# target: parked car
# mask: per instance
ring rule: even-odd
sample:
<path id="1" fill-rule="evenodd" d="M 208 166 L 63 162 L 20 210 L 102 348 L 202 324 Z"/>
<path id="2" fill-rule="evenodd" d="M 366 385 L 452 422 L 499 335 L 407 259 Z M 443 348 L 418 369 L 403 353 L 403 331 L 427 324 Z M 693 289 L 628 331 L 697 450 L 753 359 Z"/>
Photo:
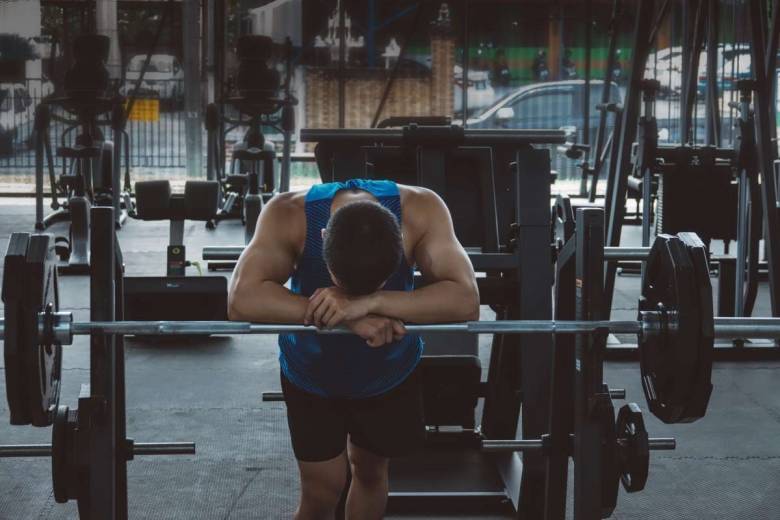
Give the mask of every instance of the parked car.
<path id="1" fill-rule="evenodd" d="M 583 142 L 583 99 L 585 88 L 585 80 L 569 80 L 565 81 L 534 83 L 514 90 L 477 115 L 467 120 L 468 128 L 547 129 L 558 129 L 566 131 L 568 142 Z M 596 108 L 602 97 L 604 82 L 600 80 L 591 80 L 590 107 L 589 121 L 590 141 L 594 141 L 599 123 L 600 113 Z M 560 179 L 576 178 L 580 175 L 576 163 L 555 151 L 552 156 L 552 166 L 558 173 Z M 610 92 L 610 101 L 620 103 L 622 99 L 621 91 L 617 84 L 612 82 Z"/>
<path id="2" fill-rule="evenodd" d="M 27 141 L 32 129 L 32 112 L 29 108 L 32 104 L 32 98 L 24 85 L 17 83 L 0 83 L 0 156 L 11 156 L 14 152 L 15 143 Z"/>
<path id="3" fill-rule="evenodd" d="M 563 129 L 572 134 L 580 133 L 583 121 L 583 110 L 582 103 L 585 87 L 585 80 L 569 80 L 565 81 L 537 83 L 524 86 L 511 92 L 476 116 L 467 120 L 469 128 Z M 598 126 L 599 113 L 595 106 L 600 103 L 603 91 L 603 80 L 592 80 L 590 86 L 590 124 L 592 136 Z M 620 88 L 613 82 L 610 91 L 610 101 L 620 103 L 622 98 Z"/>
<path id="4" fill-rule="evenodd" d="M 154 93 L 162 100 L 179 101 L 183 99 L 183 89 L 184 71 L 177 58 L 171 55 L 159 54 L 153 54 L 151 58 L 140 87 L 141 90 Z M 148 55 L 135 55 L 129 62 L 125 75 L 125 83 L 123 94 L 128 95 L 135 86 Z"/>

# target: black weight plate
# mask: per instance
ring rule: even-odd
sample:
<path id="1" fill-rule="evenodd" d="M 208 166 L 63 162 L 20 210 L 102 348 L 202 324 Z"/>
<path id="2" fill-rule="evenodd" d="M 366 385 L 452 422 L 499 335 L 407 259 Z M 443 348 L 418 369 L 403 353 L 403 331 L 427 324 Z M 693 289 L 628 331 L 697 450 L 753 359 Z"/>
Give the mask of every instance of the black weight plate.
<path id="1" fill-rule="evenodd" d="M 59 402 L 62 348 L 60 344 L 39 344 L 37 331 L 38 313 L 45 311 L 49 305 L 54 312 L 58 311 L 58 292 L 56 267 L 53 236 L 43 234 L 31 235 L 27 255 L 27 301 L 25 307 L 24 327 L 25 333 L 26 376 L 29 382 L 28 405 L 33 426 L 48 426 L 52 424 L 54 410 Z"/>
<path id="2" fill-rule="evenodd" d="M 571 202 L 568 196 L 564 194 L 557 196 L 555 203 L 552 209 L 551 229 L 552 237 L 552 242 L 557 250 L 560 250 L 574 233 L 575 229 L 575 220 L 574 213 Z"/>
<path id="3" fill-rule="evenodd" d="M 649 438 L 645 427 L 641 410 L 636 403 L 628 403 L 619 410 L 616 427 L 617 433 L 617 438 L 622 440 L 623 444 L 618 446 L 618 450 L 620 462 L 620 479 L 625 490 L 630 493 L 640 491 L 645 487 L 649 471 Z"/>
<path id="4" fill-rule="evenodd" d="M 75 449 L 75 419 L 70 420 L 69 408 L 65 406 L 58 406 L 54 415 L 52 434 L 52 482 L 54 498 L 57 503 L 66 503 L 72 496 L 71 490 L 75 488 L 78 473 L 76 468 Z"/>
<path id="5" fill-rule="evenodd" d="M 664 334 L 641 336 L 639 343 L 643 389 L 651 412 L 666 423 L 687 422 L 685 413 L 693 392 L 694 380 L 698 370 L 698 351 L 700 324 L 694 271 L 686 247 L 677 236 L 659 235 L 655 240 L 647 260 L 640 310 L 662 310 L 669 320 L 675 322 L 676 328 Z"/>
<path id="6" fill-rule="evenodd" d="M 24 332 L 24 308 L 26 297 L 27 277 L 26 258 L 30 235 L 26 233 L 12 233 L 4 260 L 4 274 L 2 284 L 2 299 L 4 303 L 4 354 L 6 393 L 10 416 L 10 425 L 28 425 L 31 421 L 28 405 L 29 394 L 24 352 L 25 343 Z"/>
<path id="7" fill-rule="evenodd" d="M 607 393 L 600 402 L 598 408 L 602 424 L 604 439 L 601 461 L 601 482 L 602 498 L 601 502 L 602 518 L 609 518 L 612 514 L 617 505 L 620 476 L 620 463 L 617 451 L 617 439 L 615 425 L 615 413 L 613 404 Z"/>
<path id="8" fill-rule="evenodd" d="M 697 372 L 693 380 L 694 386 L 688 405 L 684 414 L 685 422 L 692 422 L 705 416 L 713 387 L 711 379 L 714 350 L 714 318 L 712 290 L 709 273 L 709 266 L 706 247 L 696 234 L 688 232 L 677 235 L 686 247 L 694 269 L 696 294 L 698 303 L 700 328 L 699 332 Z"/>

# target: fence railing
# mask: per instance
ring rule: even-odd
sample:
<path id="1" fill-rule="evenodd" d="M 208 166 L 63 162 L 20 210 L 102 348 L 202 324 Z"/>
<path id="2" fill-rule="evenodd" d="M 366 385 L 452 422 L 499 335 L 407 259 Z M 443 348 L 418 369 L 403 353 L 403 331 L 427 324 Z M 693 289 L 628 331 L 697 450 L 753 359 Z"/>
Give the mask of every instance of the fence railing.
<path id="1" fill-rule="evenodd" d="M 186 161 L 184 113 L 178 98 L 159 98 L 156 93 L 150 92 L 151 96 L 137 100 L 125 129 L 130 137 L 130 166 L 148 168 L 184 168 Z M 19 171 L 34 168 L 35 160 L 32 137 L 35 108 L 44 100 L 37 91 L 32 94 L 19 83 L 18 87 L 0 87 L 0 175 L 11 169 Z M 75 121 L 75 117 L 53 103 L 49 133 L 52 147 L 71 145 L 78 131 L 69 131 Z M 99 119 L 103 133 L 110 135 L 111 131 L 106 117 L 102 115 Z M 55 157 L 55 166 L 62 167 L 62 158 Z"/>

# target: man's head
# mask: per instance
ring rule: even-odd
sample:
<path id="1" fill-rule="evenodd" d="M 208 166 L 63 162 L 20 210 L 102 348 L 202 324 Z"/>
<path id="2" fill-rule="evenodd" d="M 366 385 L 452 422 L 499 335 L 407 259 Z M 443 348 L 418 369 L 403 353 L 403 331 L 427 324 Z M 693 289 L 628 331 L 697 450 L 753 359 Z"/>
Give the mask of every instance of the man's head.
<path id="1" fill-rule="evenodd" d="M 351 295 L 364 295 L 377 291 L 397 269 L 403 256 L 403 247 L 399 223 L 391 212 L 376 202 L 370 201 L 358 201 L 346 204 L 333 213 L 323 234 L 323 256 L 335 284 Z"/>

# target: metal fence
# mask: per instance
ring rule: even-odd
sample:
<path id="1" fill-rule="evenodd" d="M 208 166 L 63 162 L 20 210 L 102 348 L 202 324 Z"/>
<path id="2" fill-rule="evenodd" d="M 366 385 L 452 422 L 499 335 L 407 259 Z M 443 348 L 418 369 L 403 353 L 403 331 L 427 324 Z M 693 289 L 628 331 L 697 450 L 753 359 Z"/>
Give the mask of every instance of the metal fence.
<path id="1" fill-rule="evenodd" d="M 129 138 L 130 168 L 184 168 L 186 161 L 184 113 L 177 99 L 150 98 L 138 100 L 126 128 Z M 44 98 L 30 93 L 22 84 L 14 86 L 0 86 L 0 175 L 12 173 L 24 174 L 35 166 L 35 158 L 32 136 L 35 109 Z M 77 133 L 74 128 L 75 116 L 52 103 L 52 117 L 49 131 L 52 147 L 72 145 Z M 110 136 L 111 132 L 106 115 L 99 118 L 103 132 Z M 62 158 L 55 157 L 55 166 L 62 167 Z"/>

